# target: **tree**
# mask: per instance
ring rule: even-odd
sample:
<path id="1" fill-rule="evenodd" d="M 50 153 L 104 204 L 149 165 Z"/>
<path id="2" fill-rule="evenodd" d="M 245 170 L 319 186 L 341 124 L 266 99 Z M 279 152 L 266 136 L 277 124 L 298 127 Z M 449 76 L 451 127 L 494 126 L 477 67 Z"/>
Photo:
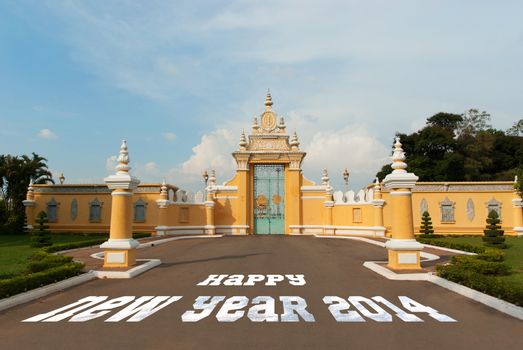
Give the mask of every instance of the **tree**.
<path id="1" fill-rule="evenodd" d="M 520 119 L 519 121 L 513 124 L 513 126 L 506 131 L 506 134 L 512 136 L 522 136 L 523 134 L 523 119 Z"/>
<path id="2" fill-rule="evenodd" d="M 49 229 L 47 225 L 48 220 L 47 215 L 43 210 L 37 215 L 37 226 L 36 230 L 32 233 L 31 242 L 31 247 L 36 247 L 38 248 L 52 245 L 51 240 Z"/>
<path id="3" fill-rule="evenodd" d="M 459 124 L 457 130 L 458 136 L 466 135 L 470 135 L 475 136 L 478 132 L 487 130 L 493 127 L 489 124 L 491 115 L 485 111 L 481 111 L 481 113 L 478 109 L 472 108 L 462 114 L 462 120 Z"/>
<path id="4" fill-rule="evenodd" d="M 523 167 L 523 137 L 511 135 L 499 130 L 493 129 L 489 124 L 490 116 L 487 112 L 476 109 L 470 109 L 461 115 L 441 112 L 429 117 L 425 126 L 416 132 L 409 134 L 396 133 L 401 137 L 401 142 L 407 157 L 408 171 L 413 172 L 418 176 L 420 181 L 503 181 L 512 180 L 519 167 Z M 378 178 L 383 178 L 391 172 L 390 164 L 385 164 L 377 174 Z M 523 119 L 520 125 L 523 129 Z"/>
<path id="5" fill-rule="evenodd" d="M 450 131 L 454 132 L 459 125 L 464 121 L 462 115 L 442 112 L 440 112 L 427 119 L 427 126 L 432 127 L 438 127 Z"/>
<path id="6" fill-rule="evenodd" d="M 3 219 L 0 223 L 0 225 L 5 225 L 9 222 L 9 227 L 5 227 L 4 231 L 23 232 L 23 217 L 25 210 L 22 202 L 25 198 L 31 177 L 36 184 L 53 183 L 52 175 L 47 166 L 46 162 L 46 158 L 40 156 L 33 152 L 31 156 L 23 155 L 19 157 L 10 155 L 0 155 L 0 198 L 2 199 L 4 211 Z"/>
<path id="7" fill-rule="evenodd" d="M 495 210 L 491 210 L 486 221 L 487 223 L 486 228 L 484 231 L 484 235 L 482 238 L 485 246 L 500 248 L 504 249 L 506 247 L 504 234 L 504 230 L 501 230 L 501 226 L 499 224 L 500 220 L 496 211 Z"/>
<path id="8" fill-rule="evenodd" d="M 420 229 L 420 233 L 424 234 L 425 235 L 430 235 L 434 233 L 434 230 L 432 224 L 430 215 L 428 211 L 424 211 L 422 215 L 422 221 Z"/>

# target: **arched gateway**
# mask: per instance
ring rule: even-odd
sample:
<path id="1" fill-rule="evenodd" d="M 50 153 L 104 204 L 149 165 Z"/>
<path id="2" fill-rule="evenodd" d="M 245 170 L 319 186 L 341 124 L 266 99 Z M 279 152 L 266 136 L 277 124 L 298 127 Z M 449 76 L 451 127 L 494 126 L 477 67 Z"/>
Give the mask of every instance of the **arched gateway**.
<path id="1" fill-rule="evenodd" d="M 276 114 L 272 109 L 273 103 L 269 92 L 265 100 L 265 111 L 258 117 L 254 117 L 251 135 L 247 138 L 244 132 L 241 133 L 239 148 L 233 155 L 237 163 L 237 170 L 236 177 L 230 182 L 237 184 L 239 198 L 243 199 L 239 209 L 244 212 L 246 226 L 251 227 L 254 234 L 282 234 L 287 232 L 286 228 L 293 224 L 298 225 L 300 212 L 301 163 L 306 153 L 299 150 L 299 142 L 295 132 L 289 142 L 283 116 L 278 119 Z"/>

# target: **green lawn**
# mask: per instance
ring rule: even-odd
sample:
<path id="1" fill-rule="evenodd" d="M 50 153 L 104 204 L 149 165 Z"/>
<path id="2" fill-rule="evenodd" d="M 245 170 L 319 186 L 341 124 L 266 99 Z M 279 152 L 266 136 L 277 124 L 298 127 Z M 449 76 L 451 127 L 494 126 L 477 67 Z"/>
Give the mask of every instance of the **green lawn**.
<path id="1" fill-rule="evenodd" d="M 20 273 L 24 271 L 27 265 L 27 259 L 32 253 L 38 250 L 38 248 L 32 248 L 29 246 L 30 238 L 28 235 L 0 235 L 0 278 L 6 278 Z M 85 241 L 95 239 L 101 237 L 106 237 L 106 235 L 90 234 L 52 234 L 52 241 L 54 244 L 61 243 L 65 243 Z"/>
<path id="2" fill-rule="evenodd" d="M 523 237 L 510 237 L 506 236 L 506 241 L 508 248 L 503 250 L 506 255 L 506 259 L 505 260 L 506 264 L 512 267 L 512 275 L 497 278 L 509 280 L 515 283 L 523 285 Z M 434 238 L 433 241 L 443 241 L 467 244 L 483 247 L 483 242 L 481 236 L 472 236 L 470 237 L 454 237 Z"/>

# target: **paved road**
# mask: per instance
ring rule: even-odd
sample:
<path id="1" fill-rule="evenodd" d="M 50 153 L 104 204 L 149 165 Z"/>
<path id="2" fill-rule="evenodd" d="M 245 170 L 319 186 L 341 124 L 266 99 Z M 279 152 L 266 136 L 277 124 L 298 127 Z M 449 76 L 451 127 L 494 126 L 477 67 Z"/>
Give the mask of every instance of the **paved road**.
<path id="1" fill-rule="evenodd" d="M 162 258 L 162 265 L 132 280 L 95 280 L 57 294 L 0 313 L 0 348 L 5 349 L 174 349 L 296 349 L 349 349 L 523 349 L 523 322 L 427 282 L 404 282 L 387 280 L 362 266 L 364 260 L 386 260 L 386 251 L 382 248 L 351 240 L 323 239 L 311 237 L 289 237 L 260 236 L 181 240 L 139 251 L 140 257 Z M 298 296 L 307 301 L 307 311 L 313 315 L 315 322 L 283 322 L 283 317 L 278 318 L 278 322 L 252 322 L 246 315 L 235 322 L 219 322 L 215 316 L 222 303 L 207 317 L 197 322 L 182 322 L 181 314 L 193 309 L 193 303 L 198 296 L 246 296 L 250 301 L 257 296 L 272 296 L 276 302 L 276 312 L 281 315 L 283 307 L 279 296 Z M 103 322 L 122 308 L 116 309 L 106 316 L 83 322 L 48 322 L 28 323 L 21 320 L 59 308 L 87 296 L 105 296 L 113 298 L 124 296 L 184 296 L 180 299 L 139 322 Z M 440 322 L 424 313 L 414 313 L 425 322 L 404 322 L 389 308 L 380 305 L 392 315 L 392 322 L 377 322 L 360 311 L 360 316 L 367 322 L 337 322 L 322 299 L 325 295 L 345 298 L 356 296 L 370 297 L 380 296 L 397 306 L 403 307 L 397 296 L 406 296 L 456 320 L 458 322 Z M 270 287 L 258 282 L 255 286 L 197 286 L 211 274 L 303 274 L 306 281 L 305 286 L 292 286 L 287 280 Z"/>

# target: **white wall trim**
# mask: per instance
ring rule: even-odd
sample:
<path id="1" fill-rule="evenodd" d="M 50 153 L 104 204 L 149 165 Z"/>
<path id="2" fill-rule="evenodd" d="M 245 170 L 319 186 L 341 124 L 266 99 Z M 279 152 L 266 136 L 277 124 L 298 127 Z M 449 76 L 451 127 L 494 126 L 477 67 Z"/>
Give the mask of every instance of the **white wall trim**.
<path id="1" fill-rule="evenodd" d="M 327 186 L 321 185 L 316 185 L 314 186 L 301 186 L 301 192 L 325 192 L 327 188 Z"/>

